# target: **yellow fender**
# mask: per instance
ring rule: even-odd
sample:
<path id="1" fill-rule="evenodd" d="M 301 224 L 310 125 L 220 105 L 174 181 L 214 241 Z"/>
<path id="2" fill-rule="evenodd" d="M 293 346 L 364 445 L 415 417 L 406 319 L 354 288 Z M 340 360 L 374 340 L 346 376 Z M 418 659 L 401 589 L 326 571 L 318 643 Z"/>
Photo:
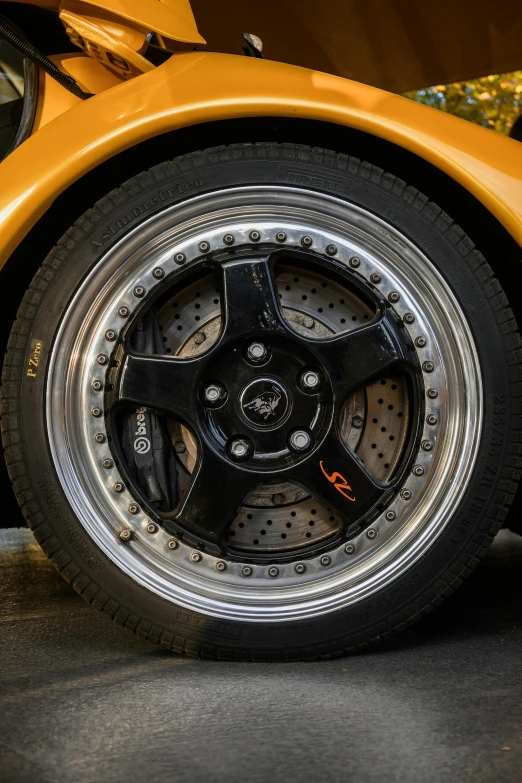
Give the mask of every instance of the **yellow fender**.
<path id="1" fill-rule="evenodd" d="M 522 245 L 522 144 L 451 116 L 368 86 L 323 73 L 275 62 L 206 52 L 176 54 L 163 65 L 130 81 L 111 88 L 73 107 L 47 124 L 25 142 L 0 165 L 0 268 L 29 230 L 63 191 L 85 174 L 116 154 L 154 136 L 180 128 L 211 121 L 248 117 L 275 116 L 325 121 L 361 130 L 394 143 L 435 165 L 471 192 L 500 222 L 518 243 Z"/>

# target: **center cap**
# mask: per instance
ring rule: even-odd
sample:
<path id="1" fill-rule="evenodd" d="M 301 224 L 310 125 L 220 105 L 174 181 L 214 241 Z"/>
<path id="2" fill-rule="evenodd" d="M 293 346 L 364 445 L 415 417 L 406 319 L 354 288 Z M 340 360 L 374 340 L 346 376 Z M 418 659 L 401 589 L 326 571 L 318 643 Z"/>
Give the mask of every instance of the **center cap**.
<path id="1" fill-rule="evenodd" d="M 257 378 L 246 385 L 241 392 L 238 401 L 240 412 L 245 421 L 257 428 L 274 428 L 282 424 L 290 412 L 291 405 L 289 395 L 281 383 L 269 378 Z"/>

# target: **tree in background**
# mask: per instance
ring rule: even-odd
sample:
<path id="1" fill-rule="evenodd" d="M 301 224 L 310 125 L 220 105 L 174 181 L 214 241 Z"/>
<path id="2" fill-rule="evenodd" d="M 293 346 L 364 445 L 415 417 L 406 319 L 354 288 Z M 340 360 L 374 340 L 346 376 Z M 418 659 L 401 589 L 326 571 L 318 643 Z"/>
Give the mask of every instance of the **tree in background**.
<path id="1" fill-rule="evenodd" d="M 506 135 L 516 118 L 522 111 L 522 69 L 511 73 L 494 75 L 467 81 L 435 86 L 405 93 L 406 97 L 495 130 Z"/>

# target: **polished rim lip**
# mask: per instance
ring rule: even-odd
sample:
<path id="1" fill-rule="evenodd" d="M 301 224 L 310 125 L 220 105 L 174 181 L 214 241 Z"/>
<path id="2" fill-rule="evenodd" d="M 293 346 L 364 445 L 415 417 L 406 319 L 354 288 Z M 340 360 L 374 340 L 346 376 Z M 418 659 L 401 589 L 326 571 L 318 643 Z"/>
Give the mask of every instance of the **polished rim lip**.
<path id="1" fill-rule="evenodd" d="M 245 621 L 285 621 L 316 616 L 350 605 L 386 586 L 422 556 L 440 534 L 461 499 L 476 458 L 481 433 L 482 397 L 479 361 L 469 327 L 461 309 L 445 281 L 416 246 L 381 219 L 352 204 L 330 196 L 302 189 L 260 186 L 236 188 L 204 195 L 165 210 L 128 234 L 101 258 L 79 289 L 65 315 L 57 335 L 49 367 L 47 405 L 48 436 L 55 465 L 63 487 L 85 530 L 110 559 L 133 579 L 159 595 L 182 606 L 214 616 Z M 381 523 L 380 533 L 386 533 L 386 539 L 379 536 L 372 542 L 360 535 L 354 541 L 356 552 L 348 560 L 340 548 L 330 552 L 329 570 L 322 569 L 315 561 L 305 560 L 308 579 L 266 580 L 266 568 L 258 568 L 248 582 L 226 569 L 227 582 L 214 569 L 216 559 L 204 554 L 205 568 L 195 567 L 190 558 L 190 548 L 181 544 L 175 552 L 155 551 L 141 529 L 148 519 L 138 521 L 133 542 L 122 547 L 118 537 L 118 506 L 108 481 L 93 480 L 100 468 L 92 444 L 93 420 L 84 420 L 76 433 L 65 426 L 70 421 L 71 391 L 75 378 L 91 373 L 85 362 L 100 349 L 96 344 L 85 356 L 76 353 L 74 372 L 65 373 L 70 352 L 86 334 L 88 318 L 82 317 L 71 333 L 71 319 L 83 294 L 90 287 L 104 265 L 105 275 L 117 269 L 119 256 L 131 259 L 140 254 L 149 272 L 158 262 L 158 257 L 171 258 L 175 249 L 189 244 L 197 224 L 199 238 L 213 226 L 214 233 L 237 231 L 233 224 L 258 228 L 276 206 L 278 215 L 269 222 L 313 234 L 317 232 L 318 207 L 322 206 L 321 219 L 328 225 L 320 230 L 325 244 L 336 243 L 355 249 L 365 266 L 384 270 L 381 294 L 398 287 L 397 262 L 405 257 L 416 262 L 409 272 L 430 302 L 429 313 L 438 326 L 439 343 L 432 346 L 433 357 L 450 332 L 458 352 L 439 354 L 441 371 L 455 375 L 465 366 L 469 375 L 465 390 L 447 387 L 445 397 L 439 401 L 442 416 L 451 396 L 459 393 L 473 404 L 466 411 L 453 401 L 453 421 L 448 444 L 439 436 L 436 451 L 467 447 L 442 495 L 439 489 L 442 470 L 419 451 L 419 458 L 427 466 L 423 482 L 423 505 L 433 512 L 428 523 L 419 518 L 419 502 L 406 504 L 399 499 L 393 502 L 402 525 Z M 114 282 L 96 285 L 89 317 L 113 289 Z M 82 482 L 76 472 L 81 450 L 87 444 L 88 455 L 83 454 L 79 464 L 83 467 Z M 429 332 L 423 311 L 418 318 L 421 333 Z M 77 338 L 66 352 L 63 341 L 68 334 Z M 401 312 L 412 303 L 407 297 L 396 308 Z M 175 564 L 169 560 L 172 554 L 179 556 Z M 419 266 L 428 279 L 419 278 Z M 406 488 L 414 483 L 411 477 L 405 483 Z M 390 263 L 395 264 L 393 275 L 389 270 Z M 185 222 L 174 220 L 184 214 Z M 423 358 L 432 358 L 428 351 Z"/>

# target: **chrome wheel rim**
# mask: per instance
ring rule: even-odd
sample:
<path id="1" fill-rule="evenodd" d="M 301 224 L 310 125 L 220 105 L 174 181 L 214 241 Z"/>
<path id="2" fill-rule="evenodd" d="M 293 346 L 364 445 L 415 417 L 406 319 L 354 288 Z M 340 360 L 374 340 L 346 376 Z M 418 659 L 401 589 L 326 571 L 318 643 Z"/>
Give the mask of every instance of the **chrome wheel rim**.
<path id="1" fill-rule="evenodd" d="M 310 191 L 283 187 L 241 187 L 198 197 L 163 212 L 128 234 L 100 259 L 71 300 L 56 337 L 49 366 L 47 389 L 47 434 L 59 480 L 84 530 L 119 569 L 157 595 L 189 609 L 224 618 L 250 622 L 295 620 L 321 615 L 350 605 L 388 586 L 429 550 L 451 519 L 463 495 L 475 463 L 481 433 L 482 387 L 477 353 L 466 318 L 451 289 L 427 257 L 416 246 L 375 215 L 339 199 Z M 347 265 L 357 258 L 356 273 L 389 300 L 404 323 L 424 370 L 425 415 L 412 470 L 381 514 L 360 534 L 319 555 L 278 564 L 241 562 L 199 551 L 151 523 L 146 513 L 129 511 L 135 501 L 116 465 L 108 472 L 101 464 L 113 456 L 107 443 L 103 416 L 92 415 L 100 405 L 100 396 L 92 387 L 93 378 L 105 379 L 105 369 L 96 360 L 100 355 L 112 357 L 114 346 L 106 334 L 122 329 L 121 307 L 133 312 L 139 305 L 136 286 L 150 293 L 163 283 L 153 272 L 159 268 L 167 275 L 175 275 L 182 253 L 185 267 L 201 255 L 201 243 L 208 243 L 210 251 L 223 249 L 223 236 L 232 235 L 236 246 L 249 243 L 252 230 L 259 233 L 261 242 L 276 243 L 284 233 L 286 246 L 300 246 L 305 235 L 319 254 L 334 245 L 338 262 Z"/>

